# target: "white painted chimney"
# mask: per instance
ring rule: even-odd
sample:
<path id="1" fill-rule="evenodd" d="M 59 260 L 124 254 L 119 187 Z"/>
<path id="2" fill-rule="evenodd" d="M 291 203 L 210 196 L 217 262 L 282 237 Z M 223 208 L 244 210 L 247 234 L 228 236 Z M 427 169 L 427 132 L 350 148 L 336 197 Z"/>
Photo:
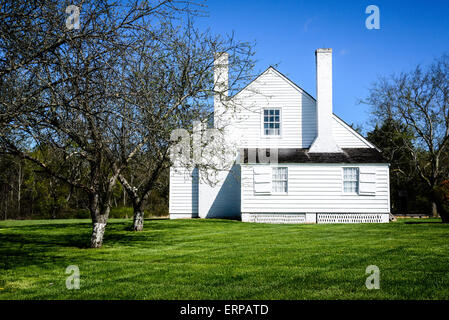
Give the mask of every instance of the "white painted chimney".
<path id="1" fill-rule="evenodd" d="M 229 54 L 225 52 L 215 53 L 214 60 L 214 128 L 221 128 L 220 121 L 223 122 L 223 115 L 226 110 L 226 100 L 228 96 L 229 82 L 228 78 L 228 74 Z"/>
<path id="2" fill-rule="evenodd" d="M 317 109 L 317 136 L 309 150 L 310 153 L 332 153 L 343 152 L 341 150 L 335 141 L 332 132 L 333 117 L 332 104 L 332 49 L 317 49 L 315 53 L 316 57 L 316 73 L 317 95 L 316 107 Z"/>

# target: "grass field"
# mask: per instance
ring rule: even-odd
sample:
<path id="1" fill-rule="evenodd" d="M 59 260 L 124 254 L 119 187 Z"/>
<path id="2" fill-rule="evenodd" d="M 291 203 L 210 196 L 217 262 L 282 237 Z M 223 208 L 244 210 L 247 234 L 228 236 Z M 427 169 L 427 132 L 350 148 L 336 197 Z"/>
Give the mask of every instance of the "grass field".
<path id="1" fill-rule="evenodd" d="M 308 225 L 276 225 L 254 224 L 220 220 L 146 220 L 144 232 L 137 233 L 128 231 L 132 220 L 111 220 L 107 228 L 103 249 L 86 249 L 91 229 L 89 220 L 0 221 L 0 299 L 449 299 L 449 226 L 427 219 L 415 220 L 405 219 L 395 223 L 384 224 Z M 380 290 L 368 290 L 365 286 L 365 270 L 368 265 L 377 265 L 380 270 Z M 68 265 L 77 265 L 80 270 L 81 286 L 79 290 L 67 290 L 65 284 L 67 275 L 65 271 Z"/>

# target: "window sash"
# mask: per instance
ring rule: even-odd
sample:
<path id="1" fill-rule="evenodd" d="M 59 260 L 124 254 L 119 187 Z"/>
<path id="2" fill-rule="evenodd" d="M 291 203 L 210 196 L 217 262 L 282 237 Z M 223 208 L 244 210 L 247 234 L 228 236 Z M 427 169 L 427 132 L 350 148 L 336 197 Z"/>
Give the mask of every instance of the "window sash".
<path id="1" fill-rule="evenodd" d="M 272 168 L 272 192 L 275 193 L 287 193 L 288 189 L 288 168 L 286 167 L 276 167 Z"/>
<path id="2" fill-rule="evenodd" d="M 346 167 L 348 168 L 343 168 L 343 189 L 344 193 L 358 193 L 359 189 L 359 172 L 358 168 L 350 167 Z"/>
<path id="3" fill-rule="evenodd" d="M 263 118 L 263 131 L 265 136 L 280 136 L 280 130 L 281 118 L 280 109 L 264 109 Z"/>

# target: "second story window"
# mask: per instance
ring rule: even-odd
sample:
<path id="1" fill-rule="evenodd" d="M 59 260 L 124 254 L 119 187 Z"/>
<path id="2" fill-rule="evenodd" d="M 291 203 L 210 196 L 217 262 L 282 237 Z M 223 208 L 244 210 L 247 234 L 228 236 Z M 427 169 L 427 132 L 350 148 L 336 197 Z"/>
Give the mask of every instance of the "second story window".
<path id="1" fill-rule="evenodd" d="M 263 122 L 263 128 L 264 136 L 280 136 L 280 126 L 281 122 L 280 117 L 280 109 L 264 109 Z"/>

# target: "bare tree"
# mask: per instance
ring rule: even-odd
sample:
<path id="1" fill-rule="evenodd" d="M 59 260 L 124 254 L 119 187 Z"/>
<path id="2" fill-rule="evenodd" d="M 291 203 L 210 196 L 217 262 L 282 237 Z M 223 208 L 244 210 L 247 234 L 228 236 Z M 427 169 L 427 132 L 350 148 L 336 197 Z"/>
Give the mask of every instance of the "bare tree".
<path id="1" fill-rule="evenodd" d="M 438 191 L 439 186 L 449 175 L 449 56 L 444 55 L 427 68 L 417 67 L 414 71 L 382 79 L 372 87 L 370 94 L 365 102 L 373 106 L 373 114 L 380 120 L 393 119 L 395 123 L 405 125 L 405 128 L 411 132 L 414 138 L 409 140 L 404 140 L 405 145 L 400 147 L 406 149 L 412 157 L 414 165 L 419 175 L 428 187 L 428 195 L 444 222 L 449 222 L 449 214 Z"/>
<path id="2" fill-rule="evenodd" d="M 83 190 L 89 195 L 89 208 L 93 223 L 91 247 L 101 247 L 109 213 L 113 189 L 121 172 L 145 144 L 145 140 L 137 141 L 126 153 L 122 148 L 120 157 L 115 156 L 118 143 L 117 126 L 112 124 L 123 123 L 125 127 L 130 125 L 130 118 L 124 117 L 123 106 L 125 102 L 120 83 L 128 57 L 132 56 L 136 35 L 154 32 L 158 27 L 161 19 L 166 19 L 175 12 L 185 10 L 172 1 L 138 2 L 82 1 L 78 4 L 82 11 L 80 30 L 66 30 L 65 4 L 54 1 L 39 1 L 30 4 L 24 1 L 7 3 L 2 9 L 2 40 L 0 56 L 1 91 L 6 93 L 0 100 L 2 106 L 0 138 L 2 149 L 33 162 L 46 172 L 72 186 Z M 46 157 L 44 152 L 38 158 L 30 150 L 48 147 L 56 157 Z M 38 48 L 30 53 L 26 53 L 34 41 Z M 64 159 L 63 164 L 53 162 L 55 158 Z M 26 23 L 20 23 L 21 17 L 25 17 Z M 16 41 L 22 36 L 28 41 Z M 39 42 L 41 38 L 45 40 L 44 45 Z M 12 30 L 14 35 L 7 34 Z"/>
<path id="3" fill-rule="evenodd" d="M 214 81 L 214 58 L 216 53 L 227 52 L 232 55 L 228 66 L 231 71 L 230 90 L 235 92 L 252 76 L 253 60 L 253 44 L 236 41 L 232 36 L 226 37 L 214 36 L 208 31 L 201 31 L 195 27 L 192 19 L 189 17 L 184 21 L 179 22 L 165 21 L 161 33 L 156 37 L 150 34 L 144 35 L 129 62 L 129 73 L 125 80 L 128 91 L 126 102 L 128 119 L 133 118 L 129 126 L 121 126 L 117 130 L 120 134 L 118 155 L 125 154 L 138 143 L 145 142 L 138 155 L 131 160 L 128 167 L 119 174 L 118 178 L 127 192 L 132 202 L 134 210 L 133 230 L 139 231 L 143 229 L 144 205 L 150 193 L 155 187 L 162 172 L 167 171 L 170 165 L 170 148 L 175 142 L 170 139 L 173 131 L 180 128 L 193 132 L 194 121 L 211 124 L 213 117 L 213 97 L 218 94 L 224 97 L 225 93 Z"/>

